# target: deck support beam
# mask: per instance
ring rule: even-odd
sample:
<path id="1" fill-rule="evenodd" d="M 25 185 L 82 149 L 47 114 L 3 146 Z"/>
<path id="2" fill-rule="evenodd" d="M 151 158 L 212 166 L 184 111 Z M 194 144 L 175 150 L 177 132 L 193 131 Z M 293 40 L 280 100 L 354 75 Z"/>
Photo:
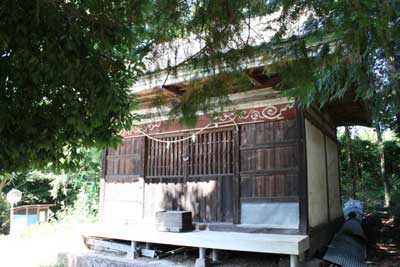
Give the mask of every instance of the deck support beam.
<path id="1" fill-rule="evenodd" d="M 210 261 L 206 256 L 206 248 L 199 248 L 199 257 L 197 260 L 196 258 L 195 267 L 209 267 L 210 265 Z"/>

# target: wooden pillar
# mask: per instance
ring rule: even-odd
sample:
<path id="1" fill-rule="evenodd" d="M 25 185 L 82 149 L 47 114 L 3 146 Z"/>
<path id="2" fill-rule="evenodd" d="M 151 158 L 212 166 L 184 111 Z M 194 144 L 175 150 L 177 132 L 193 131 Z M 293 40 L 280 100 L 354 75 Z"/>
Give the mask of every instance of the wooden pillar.
<path id="1" fill-rule="evenodd" d="M 305 113 L 297 109 L 297 122 L 298 136 L 299 166 L 298 192 L 299 200 L 299 230 L 301 234 L 308 234 L 309 229 L 308 212 L 308 185 L 307 162 L 306 140 L 305 117 Z"/>

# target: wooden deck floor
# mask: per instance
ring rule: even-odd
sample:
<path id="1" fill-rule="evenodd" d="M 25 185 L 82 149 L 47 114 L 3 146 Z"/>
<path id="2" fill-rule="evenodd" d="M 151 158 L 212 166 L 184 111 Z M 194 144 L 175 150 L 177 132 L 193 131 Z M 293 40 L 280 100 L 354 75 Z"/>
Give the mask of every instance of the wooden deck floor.
<path id="1" fill-rule="evenodd" d="M 196 231 L 181 233 L 161 232 L 157 231 L 154 227 L 141 225 L 115 225 L 95 224 L 85 231 L 84 236 L 89 237 L 97 237 L 149 243 L 174 245 L 179 246 L 195 247 L 213 249 L 239 251 L 268 253 L 294 255 L 299 255 L 309 249 L 309 236 L 303 235 L 270 234 L 268 233 L 244 233 L 230 232 L 208 231 Z"/>

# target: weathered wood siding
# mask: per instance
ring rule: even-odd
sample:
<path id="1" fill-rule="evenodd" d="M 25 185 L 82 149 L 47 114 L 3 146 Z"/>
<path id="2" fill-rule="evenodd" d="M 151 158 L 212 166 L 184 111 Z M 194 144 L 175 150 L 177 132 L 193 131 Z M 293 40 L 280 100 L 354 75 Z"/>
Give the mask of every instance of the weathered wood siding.
<path id="1" fill-rule="evenodd" d="M 329 202 L 330 210 L 329 208 L 330 215 L 330 219 L 333 220 L 339 218 L 343 216 L 341 202 L 340 188 L 339 165 L 339 160 L 338 155 L 339 157 L 338 145 L 330 138 L 326 136 L 326 142 L 327 164 L 328 185 L 329 193 Z"/>
<path id="2" fill-rule="evenodd" d="M 101 220 L 105 222 L 132 223 L 142 220 L 143 190 L 143 178 L 144 156 L 143 154 L 145 142 L 144 136 L 138 138 L 129 138 L 124 140 L 116 149 L 108 148 L 104 156 L 105 158 L 103 165 L 104 170 L 103 172 L 102 187 L 100 201 L 100 208 Z"/>
<path id="3" fill-rule="evenodd" d="M 341 217 L 340 184 L 339 180 L 338 157 L 338 148 L 336 143 L 333 139 L 332 134 L 324 129 L 329 127 L 327 125 L 323 126 L 318 124 L 317 122 L 313 123 L 309 120 L 306 120 L 306 137 L 307 159 L 308 181 L 308 208 L 309 224 L 311 228 L 327 223 Z"/>
<path id="4" fill-rule="evenodd" d="M 308 180 L 308 196 L 309 218 L 309 223 L 311 227 L 317 226 L 317 225 L 328 222 L 329 208 L 327 201 L 327 187 L 325 159 L 324 138 L 324 134 L 315 126 L 306 119 L 306 136 L 307 158 Z"/>
<path id="5" fill-rule="evenodd" d="M 157 210 L 187 210 L 192 212 L 194 222 L 203 223 L 241 223 L 241 209 L 247 214 L 251 214 L 255 204 L 256 210 L 270 203 L 268 207 L 269 211 L 274 210 L 284 216 L 289 209 L 295 218 L 290 228 L 298 228 L 299 215 L 298 194 L 300 171 L 299 160 L 302 155 L 299 151 L 299 126 L 296 118 L 239 125 L 235 127 L 223 127 L 205 131 L 192 139 L 193 132 L 188 131 L 174 134 L 156 136 L 166 142 L 157 142 L 149 138 L 141 137 L 127 138 L 115 149 L 108 149 L 105 158 L 101 197 L 101 215 L 108 220 L 128 223 L 142 220 L 153 221 Z M 186 138 L 184 142 L 175 142 L 182 139 Z M 252 207 L 244 206 L 247 202 Z"/>
<path id="6" fill-rule="evenodd" d="M 145 144 L 145 137 L 139 137 L 137 138 L 128 138 L 123 140 L 122 144 L 118 145 L 116 149 L 110 148 L 107 151 L 106 160 L 107 158 L 106 167 L 107 165 L 106 174 L 106 181 L 111 182 L 125 182 L 133 180 L 135 181 L 139 177 L 143 177 L 144 165 L 144 157 L 143 153 Z"/>
<path id="7" fill-rule="evenodd" d="M 241 214 L 241 223 L 248 224 L 259 224 L 271 228 L 299 229 L 299 205 L 298 203 L 299 167 L 299 126 L 297 120 L 293 119 L 283 120 L 245 125 L 241 126 L 240 161 L 240 192 Z"/>
<path id="8" fill-rule="evenodd" d="M 285 199 L 288 200 L 297 200 L 298 166 L 298 132 L 296 119 L 245 125 L 241 126 L 241 143 L 240 147 L 241 177 L 241 196 L 242 200 L 252 200 L 261 198 L 272 201 Z"/>

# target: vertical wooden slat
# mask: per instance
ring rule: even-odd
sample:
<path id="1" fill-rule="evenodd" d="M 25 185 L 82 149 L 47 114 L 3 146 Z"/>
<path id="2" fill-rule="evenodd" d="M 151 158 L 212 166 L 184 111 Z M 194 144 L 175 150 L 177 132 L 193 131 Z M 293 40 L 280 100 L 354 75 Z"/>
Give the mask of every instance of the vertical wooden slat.
<path id="1" fill-rule="evenodd" d="M 148 153 L 147 151 L 148 155 L 147 162 L 148 160 L 147 168 L 146 172 L 148 173 L 146 174 L 151 176 L 152 174 L 151 172 L 153 168 L 152 159 L 153 159 L 152 155 L 152 151 L 153 145 L 152 147 L 151 139 L 147 138 L 146 137 L 147 142 L 146 140 L 148 147 L 147 145 Z"/>
<path id="2" fill-rule="evenodd" d="M 208 145 L 207 140 L 208 142 L 208 136 L 207 134 L 203 134 L 202 136 L 203 150 L 203 174 L 208 174 Z"/>
<path id="3" fill-rule="evenodd" d="M 179 143 L 176 143 L 176 175 L 179 176 L 180 174 L 180 162 L 182 157 L 180 147 L 181 142 L 177 142 Z M 177 139 L 179 139 L 178 136 Z"/>
<path id="4" fill-rule="evenodd" d="M 174 154 L 175 144 L 173 143 L 171 143 L 169 154 L 170 158 L 170 162 L 169 167 L 170 170 L 169 175 L 172 176 L 174 175 L 174 169 L 175 171 L 174 164 L 175 152 Z M 171 141 L 174 140 L 174 137 L 171 137 L 170 139 Z"/>
<path id="5" fill-rule="evenodd" d="M 189 174 L 189 165 L 191 160 L 189 156 L 189 159 L 185 161 L 185 159 L 182 163 L 183 178 L 183 182 L 186 182 L 187 178 Z M 183 156 L 184 154 L 186 158 L 191 154 L 189 154 L 190 150 L 190 145 L 187 139 L 182 145 Z"/>
<path id="6" fill-rule="evenodd" d="M 186 143 L 187 145 L 187 150 L 188 148 L 187 157 L 189 158 L 187 162 L 188 168 L 187 176 L 188 175 L 194 174 L 193 173 L 193 160 L 194 160 L 192 156 L 193 146 L 193 145 L 188 139 Z"/>
<path id="7" fill-rule="evenodd" d="M 223 132 L 219 132 L 219 150 L 220 152 L 218 156 L 219 158 L 219 172 L 220 174 L 225 173 L 224 170 L 223 166 L 224 164 L 223 156 L 224 156 L 223 144 L 224 144 Z"/>
<path id="8" fill-rule="evenodd" d="M 162 176 L 162 159 L 163 161 L 162 151 L 163 143 L 159 142 L 157 142 L 157 150 L 158 158 L 157 156 L 158 160 L 158 167 L 159 165 L 157 176 Z"/>
<path id="9" fill-rule="evenodd" d="M 213 174 L 217 173 L 217 169 L 216 166 L 217 168 L 216 159 L 216 146 L 217 142 L 216 137 L 216 133 L 214 132 L 210 133 L 212 134 L 212 151 L 213 151 L 212 155 L 213 159 L 212 162 L 213 171 L 212 169 L 212 174 Z"/>
<path id="10" fill-rule="evenodd" d="M 217 173 L 220 174 L 222 173 L 222 152 L 222 132 L 218 132 L 216 133 L 217 139 Z"/>
<path id="11" fill-rule="evenodd" d="M 232 131 L 229 131 L 228 134 L 228 144 L 227 153 L 228 169 L 228 173 L 232 173 L 232 159 L 231 155 L 232 139 Z"/>
<path id="12" fill-rule="evenodd" d="M 162 145 L 162 176 L 166 176 L 167 170 L 167 163 L 166 159 L 167 149 L 167 145 L 168 144 L 164 143 Z M 166 140 L 165 137 L 164 140 Z"/>
<path id="13" fill-rule="evenodd" d="M 207 134 L 208 146 L 208 154 L 207 152 L 208 158 L 208 168 L 207 173 L 210 174 L 212 173 L 212 163 L 211 165 L 212 157 L 212 137 L 210 133 Z"/>
<path id="14" fill-rule="evenodd" d="M 222 151 L 222 160 L 223 166 L 222 171 L 223 173 L 227 173 L 227 167 L 226 169 L 227 160 L 226 156 L 227 148 L 227 136 L 228 132 L 224 131 L 222 135 L 222 140 L 223 144 Z"/>
<path id="15" fill-rule="evenodd" d="M 177 167 L 178 162 L 178 158 L 177 143 L 174 143 L 173 146 L 174 155 L 173 160 L 173 175 L 176 176 L 178 175 L 177 171 L 178 169 L 178 165 Z M 179 138 L 175 137 L 172 139 L 175 141 Z"/>
<path id="16" fill-rule="evenodd" d="M 151 174 L 149 175 L 153 176 L 157 174 L 155 174 L 156 172 L 156 166 L 157 168 L 156 159 L 156 146 L 153 140 L 149 139 L 151 143 L 152 151 L 152 169 L 150 171 Z"/>
<path id="17" fill-rule="evenodd" d="M 202 134 L 198 136 L 197 141 L 199 144 L 199 173 L 200 175 L 204 174 L 204 166 L 202 165 L 204 165 L 203 161 L 204 163 L 203 156 L 204 158 L 203 151 L 203 136 Z"/>
<path id="18" fill-rule="evenodd" d="M 151 176 L 154 176 L 155 174 L 156 160 L 155 151 L 155 147 L 154 140 L 149 139 L 149 141 L 151 145 L 151 167 L 150 172 L 149 172 Z"/>
<path id="19" fill-rule="evenodd" d="M 162 175 L 165 176 L 167 176 L 168 168 L 168 161 L 167 161 L 168 159 L 167 154 L 168 152 L 167 147 L 167 143 L 163 143 L 162 145 L 163 151 L 163 156 L 162 154 L 163 162 L 163 171 Z M 169 140 L 168 139 L 168 137 L 162 139 L 165 141 Z M 168 185 L 167 186 L 168 188 Z"/>
<path id="20" fill-rule="evenodd" d="M 153 154 L 154 160 L 153 158 L 154 164 L 153 176 L 155 176 L 159 174 L 159 161 L 158 146 L 158 142 L 155 142 L 153 139 L 154 150 Z"/>
<path id="21" fill-rule="evenodd" d="M 183 166 L 182 165 L 183 155 L 184 155 L 182 147 L 183 147 L 182 142 L 179 142 L 178 145 L 178 175 L 183 175 L 183 169 L 182 171 Z"/>
<path id="22" fill-rule="evenodd" d="M 148 163 L 146 159 L 148 158 L 148 139 L 144 136 L 142 136 L 140 142 L 141 140 L 140 153 L 140 160 L 141 170 L 140 177 L 144 178 L 147 174 L 146 169 L 147 171 L 147 165 Z"/>
<path id="23" fill-rule="evenodd" d="M 199 167 L 199 144 L 198 140 L 197 140 L 193 143 L 195 147 L 194 156 L 194 170 L 193 174 L 196 175 L 200 172 L 198 171 Z"/>
<path id="24" fill-rule="evenodd" d="M 215 167 L 214 169 L 214 173 L 217 174 L 219 173 L 219 158 L 220 154 L 219 147 L 219 132 L 215 132 L 213 133 L 214 137 L 214 153 L 213 153 L 215 156 L 214 163 Z"/>
<path id="25" fill-rule="evenodd" d="M 172 174 L 173 166 L 172 162 L 173 156 L 173 145 L 171 142 L 169 148 L 167 146 L 167 176 L 171 176 Z M 172 141 L 172 137 L 168 137 L 168 140 L 171 141 Z"/>
<path id="26" fill-rule="evenodd" d="M 168 176 L 169 174 L 169 159 L 170 151 L 170 147 L 168 147 L 167 143 L 164 143 L 164 176 Z M 168 141 L 169 141 L 169 137 L 166 137 L 165 140 Z"/>
<path id="27" fill-rule="evenodd" d="M 162 176 L 163 174 L 163 148 L 164 144 L 160 142 L 156 142 L 158 143 L 158 150 L 159 156 L 158 154 L 159 159 L 159 163 L 160 169 L 159 167 L 159 172 L 158 176 Z"/>

